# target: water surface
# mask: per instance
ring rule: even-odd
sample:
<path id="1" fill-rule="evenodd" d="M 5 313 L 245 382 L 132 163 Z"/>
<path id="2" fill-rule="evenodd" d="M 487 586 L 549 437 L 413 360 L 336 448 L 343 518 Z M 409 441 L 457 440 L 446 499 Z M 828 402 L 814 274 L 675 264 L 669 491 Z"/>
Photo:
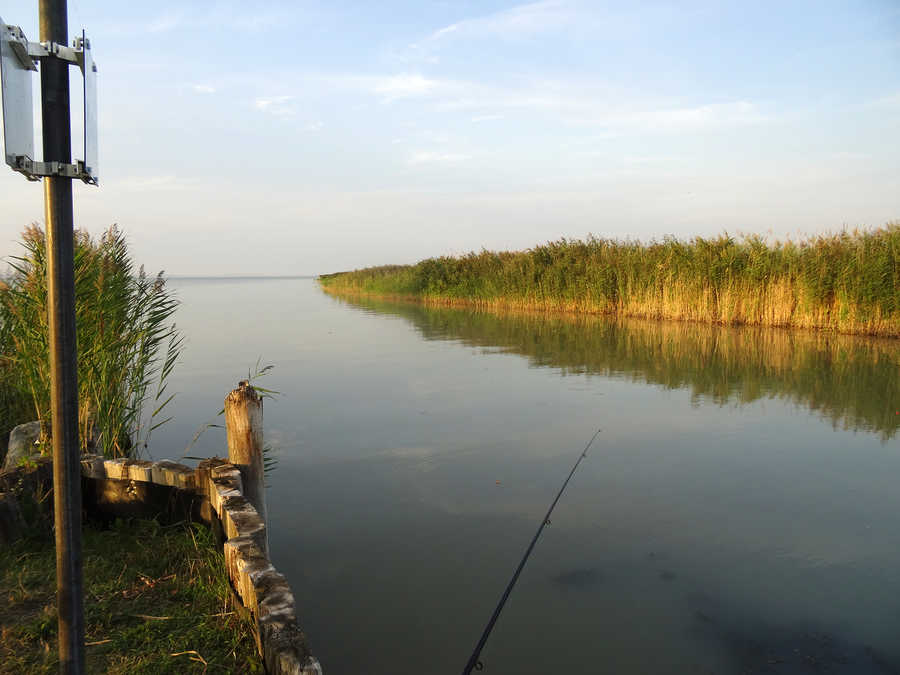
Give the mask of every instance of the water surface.
<path id="1" fill-rule="evenodd" d="M 283 393 L 265 404 L 266 436 L 280 459 L 268 495 L 273 558 L 294 587 L 302 623 L 327 673 L 459 673 L 517 562 L 565 475 L 596 428 L 604 430 L 570 484 L 482 656 L 488 673 L 777 673 L 800 672 L 887 673 L 900 669 L 900 574 L 900 508 L 897 427 L 899 346 L 891 342 L 802 332 L 538 316 L 503 316 L 373 301 L 341 301 L 324 295 L 310 279 L 172 281 L 183 302 L 177 320 L 190 341 L 173 385 L 179 392 L 177 418 L 154 436 L 152 456 L 179 458 L 196 430 L 219 410 L 223 397 L 259 358 L 276 368 L 263 384 Z M 222 431 L 212 427 L 186 453 L 191 455 L 225 454 Z"/>

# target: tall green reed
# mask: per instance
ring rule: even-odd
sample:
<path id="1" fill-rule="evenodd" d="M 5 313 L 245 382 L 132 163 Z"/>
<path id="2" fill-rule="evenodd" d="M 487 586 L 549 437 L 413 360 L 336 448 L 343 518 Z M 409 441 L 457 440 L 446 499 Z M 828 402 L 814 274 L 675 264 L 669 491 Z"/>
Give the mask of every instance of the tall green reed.
<path id="1" fill-rule="evenodd" d="M 792 326 L 836 329 L 841 332 L 900 336 L 900 223 L 869 231 L 856 231 L 769 244 L 756 235 L 737 239 L 726 234 L 713 238 L 696 237 L 688 241 L 671 238 L 645 243 L 588 237 L 585 241 L 562 239 L 519 252 L 479 252 L 457 257 L 431 258 L 410 266 L 385 266 L 321 276 L 321 287 L 333 292 L 366 293 L 385 296 L 410 296 L 441 304 L 471 304 L 488 308 L 555 310 L 706 321 L 715 323 Z"/>
<path id="2" fill-rule="evenodd" d="M 75 281 L 79 400 L 79 436 L 82 450 L 93 450 L 108 457 L 139 456 L 147 447 L 152 431 L 170 419 L 165 413 L 174 396 L 167 391 L 167 382 L 179 356 L 184 340 L 171 320 L 179 302 L 166 288 L 163 273 L 149 277 L 141 267 L 135 271 L 123 233 L 114 226 L 96 240 L 81 230 L 75 234 Z M 23 255 L 11 259 L 13 274 L 6 288 L 0 291 L 0 391 L 30 402 L 30 417 L 48 421 L 50 413 L 50 383 L 48 362 L 45 236 L 41 229 L 32 225 L 23 232 Z"/>

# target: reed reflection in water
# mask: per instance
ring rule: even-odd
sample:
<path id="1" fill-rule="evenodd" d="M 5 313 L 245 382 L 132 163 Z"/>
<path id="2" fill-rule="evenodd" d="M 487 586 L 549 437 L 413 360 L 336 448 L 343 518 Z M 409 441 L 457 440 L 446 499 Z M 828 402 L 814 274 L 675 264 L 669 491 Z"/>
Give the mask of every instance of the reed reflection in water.
<path id="1" fill-rule="evenodd" d="M 429 306 L 408 302 L 389 302 L 370 297 L 337 297 L 338 301 L 369 311 L 403 317 L 412 323 L 425 340 L 458 340 L 469 346 L 500 350 L 526 356 L 532 366 L 560 369 L 561 373 L 626 378 L 671 389 L 690 389 L 693 395 L 722 405 L 751 403 L 765 397 L 786 399 L 817 412 L 842 429 L 875 432 L 885 441 L 894 437 L 900 425 L 900 340 L 837 335 L 823 332 L 757 327 L 730 327 L 690 322 L 653 321 L 542 313 L 495 313 Z"/>

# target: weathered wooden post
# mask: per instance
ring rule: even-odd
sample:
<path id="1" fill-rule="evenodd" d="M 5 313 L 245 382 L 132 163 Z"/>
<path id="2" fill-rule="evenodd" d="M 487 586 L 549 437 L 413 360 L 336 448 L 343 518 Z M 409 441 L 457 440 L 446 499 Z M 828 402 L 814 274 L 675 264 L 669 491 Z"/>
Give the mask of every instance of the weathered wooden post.
<path id="1" fill-rule="evenodd" d="M 229 393 L 225 400 L 225 418 L 229 461 L 240 468 L 244 495 L 256 509 L 263 522 L 267 524 L 267 513 L 265 495 L 263 451 L 263 402 L 253 387 L 246 381 L 241 381 L 236 389 Z"/>

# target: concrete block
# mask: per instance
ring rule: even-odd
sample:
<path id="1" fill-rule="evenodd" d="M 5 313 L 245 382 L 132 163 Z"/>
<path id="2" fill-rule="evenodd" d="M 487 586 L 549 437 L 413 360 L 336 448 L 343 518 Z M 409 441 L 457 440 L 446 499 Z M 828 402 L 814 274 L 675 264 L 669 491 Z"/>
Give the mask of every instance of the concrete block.
<path id="1" fill-rule="evenodd" d="M 241 583 L 245 591 L 250 604 L 246 606 L 256 615 L 258 614 L 258 604 L 256 592 L 258 578 L 276 570 L 266 558 L 256 560 L 248 561 L 241 571 Z"/>
<path id="2" fill-rule="evenodd" d="M 153 483 L 175 487 L 171 478 L 171 467 L 176 463 L 170 460 L 162 459 L 164 460 L 155 461 L 151 467 L 151 478 Z"/>
<path id="3" fill-rule="evenodd" d="M 272 626 L 296 626 L 296 618 L 292 594 L 284 576 L 270 564 L 266 567 L 256 569 L 248 568 L 247 573 L 249 580 L 253 587 L 253 593 L 256 602 L 255 612 L 260 628 L 260 636 L 264 637 L 262 629 L 264 622 Z"/>
<path id="4" fill-rule="evenodd" d="M 212 502 L 214 498 L 214 488 L 211 482 L 211 470 L 228 462 L 222 458 L 214 457 L 200 461 L 195 471 L 195 480 L 198 491 Z"/>
<path id="5" fill-rule="evenodd" d="M 294 621 L 274 616 L 270 616 L 259 620 L 259 631 L 263 657 L 268 673 L 283 675 L 321 675 L 322 670 L 317 660 L 310 655 L 306 642 L 305 636 Z"/>
<path id="6" fill-rule="evenodd" d="M 167 459 L 163 459 L 153 463 L 151 467 L 151 474 L 152 482 L 162 485 L 183 489 L 189 489 L 193 490 L 195 486 L 194 479 L 194 470 L 187 466 Z"/>
<path id="7" fill-rule="evenodd" d="M 210 480 L 209 497 L 214 509 L 224 521 L 225 515 L 221 512 L 227 498 L 243 496 L 240 472 L 236 466 L 228 463 L 210 467 Z"/>
<path id="8" fill-rule="evenodd" d="M 211 468 L 210 472 L 211 478 L 215 481 L 227 481 L 227 484 L 243 494 L 243 490 L 241 474 L 239 468 L 232 464 L 224 464 Z"/>
<path id="9" fill-rule="evenodd" d="M 230 496 L 224 501 L 221 516 L 223 528 L 228 538 L 245 536 L 249 536 L 264 553 L 268 550 L 266 525 L 259 516 L 254 507 L 242 496 Z"/>
<path id="10" fill-rule="evenodd" d="M 274 647 L 269 650 L 270 655 L 266 662 L 268 672 L 274 675 L 323 675 L 323 671 L 317 659 L 311 656 L 303 656 L 302 650 L 286 647 Z"/>
<path id="11" fill-rule="evenodd" d="M 127 460 L 122 458 L 105 460 L 104 465 L 106 476 L 111 479 L 127 479 L 128 477 L 126 465 Z"/>
<path id="12" fill-rule="evenodd" d="M 270 616 L 279 616 L 286 620 L 296 621 L 295 600 L 290 588 L 284 576 L 276 571 L 275 575 L 269 575 L 263 579 L 258 580 L 260 584 L 255 590 L 257 598 L 258 614 L 260 619 Z"/>
<path id="13" fill-rule="evenodd" d="M 252 609 L 256 607 L 256 601 L 253 586 L 249 574 L 250 569 L 263 569 L 271 564 L 251 537 L 235 537 L 226 541 L 224 545 L 224 554 L 226 569 L 234 587 L 245 606 Z"/>
<path id="14" fill-rule="evenodd" d="M 178 465 L 167 470 L 171 473 L 174 486 L 180 489 L 196 491 L 198 487 L 195 470 L 183 465 Z"/>
<path id="15" fill-rule="evenodd" d="M 233 536 L 228 534 L 228 529 L 225 523 L 227 517 L 224 511 L 227 500 L 237 498 L 244 498 L 239 490 L 232 486 L 233 482 L 226 479 L 211 479 L 212 486 L 210 502 L 222 522 L 226 532 L 226 536 Z"/>
<path id="16" fill-rule="evenodd" d="M 144 460 L 131 459 L 126 461 L 125 465 L 127 472 L 127 478 L 138 482 L 152 482 L 152 462 Z"/>

